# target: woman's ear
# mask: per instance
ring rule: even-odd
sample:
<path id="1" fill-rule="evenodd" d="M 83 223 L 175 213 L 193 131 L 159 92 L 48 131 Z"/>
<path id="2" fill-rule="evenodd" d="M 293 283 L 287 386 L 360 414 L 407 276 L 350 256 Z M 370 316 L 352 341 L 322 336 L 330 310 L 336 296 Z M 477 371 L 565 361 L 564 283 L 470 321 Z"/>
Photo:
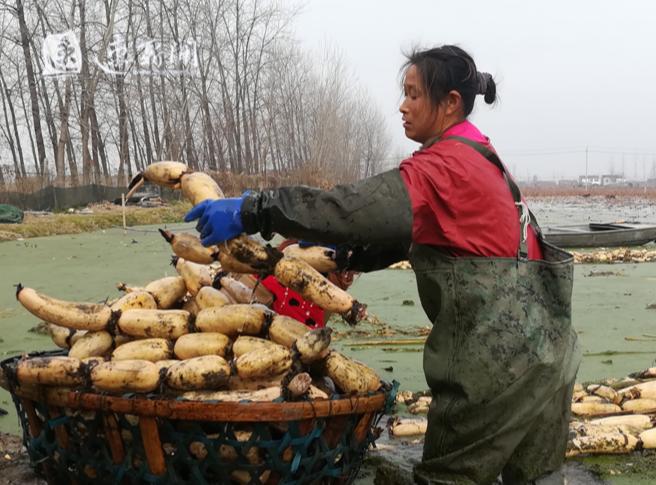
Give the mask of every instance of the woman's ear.
<path id="1" fill-rule="evenodd" d="M 463 103 L 461 94 L 457 91 L 451 90 L 445 98 L 446 115 L 449 116 L 457 115 L 458 116 L 464 112 Z"/>

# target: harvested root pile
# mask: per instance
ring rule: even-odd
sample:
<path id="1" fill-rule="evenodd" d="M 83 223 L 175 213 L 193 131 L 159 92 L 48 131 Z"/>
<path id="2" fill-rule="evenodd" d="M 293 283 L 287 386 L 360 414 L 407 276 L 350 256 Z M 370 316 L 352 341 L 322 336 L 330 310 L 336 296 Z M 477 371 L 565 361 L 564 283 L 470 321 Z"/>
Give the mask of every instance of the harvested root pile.
<path id="1" fill-rule="evenodd" d="M 274 274 L 284 286 L 290 287 L 318 306 L 330 312 L 340 314 L 349 324 L 354 324 L 366 316 L 366 307 L 355 300 L 346 292 L 332 283 L 319 272 L 338 269 L 335 252 L 327 248 L 301 249 L 289 250 L 286 255 L 272 247 L 263 245 L 245 235 L 208 248 L 203 247 L 197 236 L 189 234 L 175 234 L 162 230 L 161 234 L 170 244 L 177 257 L 191 264 L 206 265 L 218 260 L 224 271 L 235 273 L 245 273 L 265 275 Z M 204 173 L 190 171 L 185 165 L 177 162 L 157 162 L 150 165 L 130 183 L 130 192 L 136 191 L 145 180 L 162 186 L 181 190 L 186 198 L 195 205 L 207 200 L 218 200 L 224 197 L 223 192 L 212 178 Z M 191 288 L 191 292 L 194 296 L 202 284 Z M 181 272 L 187 283 L 188 278 Z"/>
<path id="2" fill-rule="evenodd" d="M 234 296 L 225 288 L 237 288 L 238 282 L 225 273 L 219 273 L 222 289 L 198 285 L 200 280 L 212 283 L 215 268 L 204 267 L 187 278 L 165 278 L 140 288 L 118 285 L 127 293 L 110 305 L 67 302 L 19 285 L 16 297 L 32 314 L 47 320 L 54 344 L 69 351 L 66 357 L 26 357 L 18 362 L 15 376 L 6 376 L 4 386 L 10 386 L 13 378 L 19 386 L 65 386 L 117 393 L 135 392 L 175 394 L 189 399 L 236 400 L 248 399 L 270 401 L 284 397 L 298 399 L 309 395 L 312 399 L 329 398 L 334 394 L 365 393 L 378 390 L 381 384 L 378 375 L 370 368 L 330 349 L 331 330 L 327 328 L 311 330 L 296 320 L 277 314 L 261 303 L 232 303 Z M 191 302 L 197 302 L 192 311 L 186 309 Z M 183 280 L 185 291 L 180 291 Z"/>
<path id="3" fill-rule="evenodd" d="M 587 252 L 572 252 L 574 258 L 574 262 L 578 264 L 596 264 L 619 263 L 639 263 L 656 261 L 656 250 L 623 248 L 615 249 L 601 249 L 597 251 Z"/>
<path id="4" fill-rule="evenodd" d="M 566 453 L 567 457 L 592 454 L 623 454 L 646 449 L 656 449 L 656 368 L 650 368 L 625 379 L 610 379 L 600 383 L 584 386 L 576 384 L 572 397 L 570 429 L 569 439 Z M 389 420 L 388 427 L 391 436 L 401 438 L 423 435 L 426 431 L 427 422 L 425 418 L 404 418 L 396 416 Z M 397 395 L 397 403 L 407 406 L 407 412 L 414 414 L 427 414 L 432 399 L 429 392 L 415 393 L 409 391 L 400 391 Z"/>
<path id="5" fill-rule="evenodd" d="M 129 392 L 170 394 L 187 399 L 235 400 L 326 399 L 336 394 L 368 393 L 379 389 L 382 381 L 372 369 L 330 349 L 331 329 L 310 330 L 300 322 L 275 313 L 266 305 L 272 302 L 253 277 L 251 282 L 240 273 L 274 274 L 282 284 L 297 291 L 325 310 L 340 314 L 351 324 L 365 316 L 365 308 L 344 291 L 329 282 L 313 265 L 322 270 L 336 268 L 333 251 L 323 247 L 305 251 L 298 249 L 289 257 L 244 235 L 218 246 L 204 248 L 196 235 L 171 233 L 162 229 L 161 234 L 170 243 L 175 254 L 172 263 L 179 275 L 160 279 L 141 287 L 118 284 L 123 296 L 105 304 L 71 302 L 58 299 L 19 284 L 15 296 L 26 309 L 46 322 L 56 345 L 69 351 L 66 357 L 25 357 L 18 362 L 14 375 L 4 376 L 4 386 L 66 386 L 120 394 Z M 151 165 L 130 184 L 134 191 L 144 179 L 182 192 L 194 203 L 223 197 L 221 190 L 209 176 L 189 171 L 185 165 L 175 162 L 159 162 Z"/>

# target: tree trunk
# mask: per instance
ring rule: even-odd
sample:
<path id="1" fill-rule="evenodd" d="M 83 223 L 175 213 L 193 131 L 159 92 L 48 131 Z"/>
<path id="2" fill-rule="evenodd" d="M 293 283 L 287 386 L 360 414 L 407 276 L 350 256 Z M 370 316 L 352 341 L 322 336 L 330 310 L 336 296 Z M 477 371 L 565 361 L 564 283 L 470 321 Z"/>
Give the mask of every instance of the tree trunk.
<path id="1" fill-rule="evenodd" d="M 32 117 L 34 125 L 34 130 L 38 155 L 37 162 L 37 171 L 43 175 L 46 170 L 46 157 L 43 136 L 41 127 L 36 80 L 33 67 L 29 38 L 29 31 L 26 23 L 22 0 L 16 0 L 16 11 L 18 17 L 22 49 L 25 60 L 29 91 L 30 95 Z"/>
<path id="2" fill-rule="evenodd" d="M 52 111 L 52 107 L 50 98 L 40 63 L 38 61 L 39 57 L 36 55 L 37 62 L 35 63 L 38 68 L 38 76 L 40 80 L 41 89 L 39 93 L 45 116 L 46 125 L 48 129 L 48 132 L 53 152 L 53 156 L 56 156 L 57 146 L 57 132 L 54 120 L 54 116 Z M 38 51 L 31 38 L 30 46 L 36 54 Z"/>
<path id="3" fill-rule="evenodd" d="M 18 158 L 18 165 L 16 165 L 16 177 L 20 178 L 26 176 L 26 170 L 24 160 L 22 147 L 19 134 L 17 121 L 14 108 L 9 89 L 8 88 L 4 76 L 0 69 L 0 81 L 2 85 L 2 90 L 6 98 L 7 105 L 10 111 L 14 136 Z M 7 125 L 8 129 L 9 125 Z"/>
<path id="4" fill-rule="evenodd" d="M 27 114 L 28 113 L 23 90 L 19 89 L 19 93 L 21 102 L 21 106 L 25 115 L 25 122 L 27 126 L 27 132 L 29 137 L 30 143 L 30 147 L 33 159 L 34 171 L 35 175 L 41 175 L 39 168 L 38 161 L 37 151 L 33 132 L 31 123 L 30 118 Z M 18 64 L 17 66 L 16 66 L 18 71 Z"/>
<path id="5" fill-rule="evenodd" d="M 174 135 L 171 123 L 171 113 L 169 107 L 165 81 L 165 76 L 160 76 L 160 95 L 161 107 L 163 115 L 163 128 L 164 132 L 162 136 L 162 144 L 166 146 L 164 151 L 166 160 L 180 160 L 181 155 L 177 141 Z M 160 30 L 161 34 L 160 39 L 163 45 L 164 43 L 164 3 L 160 1 L 160 9 L 159 13 L 160 17 Z"/>
<path id="6" fill-rule="evenodd" d="M 81 140 L 82 162 L 82 172 L 83 184 L 87 185 L 91 183 L 93 167 L 89 146 L 89 104 L 90 90 L 88 86 L 90 82 L 89 70 L 87 58 L 88 54 L 86 43 L 86 30 L 85 7 L 86 0 L 79 0 L 78 4 L 80 13 L 80 44 L 82 59 L 82 66 L 79 80 L 80 82 L 81 104 L 80 115 L 79 119 Z"/>
<path id="7" fill-rule="evenodd" d="M 189 111 L 189 96 L 188 96 L 184 73 L 179 74 L 179 82 L 182 96 L 183 110 L 183 114 L 185 129 L 184 143 L 186 154 L 187 163 L 189 167 L 195 170 L 198 170 L 202 167 L 199 167 L 197 157 L 195 153 L 193 134 L 191 126 L 191 121 Z M 179 46 L 181 45 L 178 27 L 177 2 L 175 2 L 175 9 L 173 13 L 173 28 L 174 40 Z"/>
<path id="8" fill-rule="evenodd" d="M 13 137 L 11 133 L 11 128 L 9 120 L 7 113 L 6 98 L 4 88 L 0 92 L 0 97 L 2 101 L 3 110 L 6 128 L 3 131 L 3 135 L 4 134 L 11 151 L 14 165 L 15 179 L 21 179 L 21 172 L 19 164 Z M 2 173 L 2 166 L 0 166 L 0 177 L 2 177 L 1 182 L 4 186 L 4 179 Z"/>
<path id="9" fill-rule="evenodd" d="M 191 121 L 189 111 L 189 100 L 183 76 L 181 74 L 181 81 L 180 81 L 182 92 L 183 106 L 184 104 L 183 112 L 185 127 L 185 145 L 187 162 L 192 169 L 196 170 L 200 169 L 195 151 L 192 128 L 191 127 Z"/>
<path id="10" fill-rule="evenodd" d="M 83 178 L 85 183 L 89 183 L 92 175 L 96 177 L 100 171 L 99 161 L 91 159 L 88 145 L 90 134 L 91 119 L 95 114 L 95 93 L 98 81 L 99 67 L 94 68 L 94 75 L 90 74 L 87 59 L 85 20 L 85 0 L 79 0 L 78 5 L 80 12 L 80 46 L 82 54 L 82 67 L 80 81 L 82 96 L 82 105 L 80 115 L 80 127 L 82 142 L 83 170 Z M 108 44 L 113 34 L 114 20 L 119 0 L 112 0 L 109 4 L 105 1 L 105 9 L 107 24 L 99 51 L 98 60 L 103 63 Z M 105 151 L 100 148 L 100 141 L 97 149 L 101 154 Z M 101 139 L 100 133 L 96 132 L 97 140 Z M 103 161 L 106 163 L 106 156 Z"/>
<path id="11" fill-rule="evenodd" d="M 53 147 L 53 153 L 55 162 L 56 178 L 57 183 L 61 184 L 65 184 L 65 153 L 66 143 L 70 143 L 70 136 L 68 128 L 68 122 L 70 110 L 71 86 L 72 81 L 69 77 L 65 82 L 65 99 L 63 102 L 57 79 L 53 79 L 53 84 L 59 110 L 60 124 L 60 132 L 58 137 L 47 89 L 45 82 L 45 78 L 42 73 L 42 69 L 40 69 L 40 76 L 41 80 L 42 94 L 45 99 L 45 107 L 49 130 Z M 43 9 L 43 6 L 36 2 L 35 6 L 40 20 L 42 36 L 45 38 L 53 29 Z M 71 8 L 69 16 L 67 20 L 67 27 L 71 28 L 74 23 L 75 2 L 71 2 Z M 32 41 L 32 47 L 35 53 L 39 51 Z M 65 133 L 61 132 L 65 129 Z"/>
<path id="12" fill-rule="evenodd" d="M 136 172 L 142 172 L 145 168 L 145 167 L 149 162 L 144 163 L 144 155 L 142 150 L 138 139 L 134 120 L 132 115 L 129 115 L 129 119 L 130 129 L 132 139 L 133 151 L 133 158 Z"/>
<path id="13" fill-rule="evenodd" d="M 207 79 L 211 69 L 211 64 L 212 56 L 210 55 L 205 59 L 201 59 L 199 63 L 199 74 L 201 91 L 199 95 L 199 102 L 202 115 L 203 143 L 204 158 L 209 169 L 215 171 L 219 169 L 217 162 L 217 156 L 214 145 L 213 125 L 210 112 L 207 83 Z M 191 30 L 194 41 L 198 40 L 197 23 L 192 23 Z M 214 34 L 211 36 L 210 52 L 217 47 Z M 209 28 L 211 29 L 213 24 L 212 17 L 209 15 Z"/>
<path id="14" fill-rule="evenodd" d="M 148 76 L 149 90 L 149 95 L 152 114 L 152 126 L 154 146 L 154 151 L 156 160 L 162 160 L 162 145 L 159 130 L 158 116 L 156 106 L 156 101 L 155 96 L 156 86 L 154 82 L 154 76 Z M 148 38 L 153 39 L 153 32 L 150 18 L 149 1 L 144 1 L 145 5 L 144 9 L 145 13 L 146 27 Z M 154 158 L 149 159 L 149 163 L 153 163 Z M 144 115 L 144 124 L 147 118 Z"/>
<path id="15" fill-rule="evenodd" d="M 64 182 L 65 164 L 64 159 L 66 155 L 66 145 L 70 142 L 70 138 L 68 126 L 68 122 L 70 110 L 70 106 L 72 86 L 72 81 L 70 78 L 65 81 L 65 87 L 64 104 L 60 112 L 60 122 L 59 139 L 56 153 L 55 164 L 57 168 L 57 179 L 60 183 Z M 72 172 L 71 174 L 73 185 L 77 185 L 77 173 L 74 179 Z"/>
<path id="16" fill-rule="evenodd" d="M 140 75 L 137 75 L 137 88 L 139 100 L 142 125 L 143 133 L 146 156 L 145 164 L 148 165 L 154 161 L 152 149 L 148 124 L 147 112 L 146 110 Z M 133 133 L 133 139 L 135 139 L 135 135 Z"/>
<path id="17" fill-rule="evenodd" d="M 209 106 L 209 102 L 205 93 L 204 92 L 201 102 L 203 113 L 203 125 L 205 133 L 204 137 L 207 145 L 207 158 L 210 169 L 215 171 L 220 169 L 225 170 L 224 161 L 220 157 L 220 166 L 217 162 L 217 154 L 215 150 L 213 128 Z"/>
<path id="18" fill-rule="evenodd" d="M 229 162 L 229 169 L 234 172 L 241 172 L 239 161 L 237 139 L 235 132 L 234 109 L 230 97 L 227 76 L 223 65 L 220 58 L 216 58 L 219 69 L 221 81 L 221 90 L 223 113 L 224 121 L 223 130 L 227 145 L 227 151 Z"/>
<path id="19" fill-rule="evenodd" d="M 111 177 L 105 144 L 103 140 L 103 137 L 100 131 L 96 112 L 95 105 L 92 105 L 90 111 L 90 119 L 92 138 L 93 139 L 94 137 L 97 143 L 98 152 L 102 166 L 104 176 L 108 185 L 111 185 Z"/>
<path id="20" fill-rule="evenodd" d="M 156 160 L 162 160 L 163 156 L 162 143 L 162 139 L 160 135 L 159 128 L 158 116 L 155 97 L 156 86 L 153 79 L 153 76 L 149 76 L 149 89 L 151 109 L 152 111 L 153 135 L 155 146 Z"/>
<path id="21" fill-rule="evenodd" d="M 66 169 L 65 159 L 66 153 L 65 146 L 70 140 L 70 133 L 68 133 L 68 119 L 70 111 L 70 92 L 68 98 L 68 104 L 66 104 L 66 100 L 63 100 L 59 88 L 58 81 L 55 79 L 53 83 L 57 100 L 57 104 L 59 112 L 59 119 L 60 127 L 58 140 L 54 153 L 54 158 L 56 173 L 56 182 L 63 186 L 65 185 Z M 65 111 L 69 111 L 66 114 L 66 124 L 64 128 L 62 125 L 62 120 Z M 65 88 L 65 96 L 70 79 L 67 79 L 64 84 Z M 63 147 L 59 147 L 62 141 L 62 136 L 66 141 Z M 62 134 L 62 130 L 66 130 L 66 134 Z"/>
<path id="22" fill-rule="evenodd" d="M 123 76 L 118 76 L 116 82 L 116 88 L 119 106 L 118 118 L 119 128 L 119 158 L 118 181 L 118 185 L 126 185 L 125 174 L 126 168 L 129 175 L 131 175 L 130 157 L 129 148 L 127 112 L 127 108 L 125 100 L 124 89 L 124 80 Z"/>
<path id="23" fill-rule="evenodd" d="M 78 186 L 79 180 L 78 168 L 74 151 L 71 143 L 68 143 L 66 146 L 68 165 L 69 163 L 69 170 L 73 186 Z"/>
<path id="24" fill-rule="evenodd" d="M 38 77 L 40 77 L 41 85 L 41 89 L 38 94 L 43 107 L 46 125 L 48 129 L 48 133 L 53 152 L 53 157 L 56 153 L 57 143 L 57 132 L 54 120 L 50 98 L 45 82 L 45 78 L 42 74 L 41 68 L 39 67 Z M 35 65 L 39 66 L 38 61 Z M 36 49 L 34 49 L 35 53 Z"/>
<path id="25" fill-rule="evenodd" d="M 210 169 L 215 171 L 219 169 L 219 165 L 217 163 L 217 154 L 215 153 L 213 127 L 209 106 L 209 102 L 207 90 L 206 73 L 201 75 L 201 82 L 202 96 L 200 101 L 203 117 L 204 138 L 207 145 L 207 161 Z M 220 158 L 221 170 L 225 170 L 224 161 Z"/>

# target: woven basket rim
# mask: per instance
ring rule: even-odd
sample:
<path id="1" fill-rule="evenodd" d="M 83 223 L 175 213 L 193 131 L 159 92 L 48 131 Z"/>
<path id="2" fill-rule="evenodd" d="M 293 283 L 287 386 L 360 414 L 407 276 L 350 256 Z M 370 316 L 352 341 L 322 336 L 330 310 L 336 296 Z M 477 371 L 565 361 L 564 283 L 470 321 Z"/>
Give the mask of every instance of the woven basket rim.
<path id="1" fill-rule="evenodd" d="M 58 388 L 48 388 L 44 386 L 38 393 L 33 390 L 25 392 L 20 389 L 13 391 L 16 396 L 42 402 L 52 406 L 83 410 L 91 410 L 175 419 L 188 420 L 248 422 L 291 421 L 332 416 L 373 412 L 381 410 L 385 407 L 387 395 L 386 391 L 379 391 L 366 396 L 354 396 L 337 399 L 289 402 L 254 402 L 246 401 L 234 402 L 178 400 L 174 398 L 158 398 L 153 396 L 135 395 L 127 397 L 108 395 Z"/>

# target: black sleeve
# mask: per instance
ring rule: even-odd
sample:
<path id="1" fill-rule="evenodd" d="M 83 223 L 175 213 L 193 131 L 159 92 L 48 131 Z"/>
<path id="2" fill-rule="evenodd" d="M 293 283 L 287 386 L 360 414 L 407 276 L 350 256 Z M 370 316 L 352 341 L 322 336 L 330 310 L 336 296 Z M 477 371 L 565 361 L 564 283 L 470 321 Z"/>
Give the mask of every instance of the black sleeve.
<path id="1" fill-rule="evenodd" d="M 346 258 L 346 269 L 362 272 L 366 272 L 378 270 L 386 268 L 392 264 L 400 261 L 407 260 L 410 247 L 410 241 L 404 241 L 396 244 L 356 246 L 346 249 L 348 255 Z M 337 248 L 339 250 L 344 248 Z"/>
<path id="2" fill-rule="evenodd" d="M 247 194 L 242 207 L 242 221 L 245 231 L 250 234 L 259 232 L 266 239 L 270 239 L 274 232 L 286 237 L 331 244 L 348 244 L 352 246 L 389 248 L 380 251 L 379 258 L 392 247 L 395 251 L 410 244 L 412 227 L 412 211 L 409 196 L 398 169 L 394 169 L 349 185 L 339 185 L 327 191 L 305 186 L 285 187 Z"/>

